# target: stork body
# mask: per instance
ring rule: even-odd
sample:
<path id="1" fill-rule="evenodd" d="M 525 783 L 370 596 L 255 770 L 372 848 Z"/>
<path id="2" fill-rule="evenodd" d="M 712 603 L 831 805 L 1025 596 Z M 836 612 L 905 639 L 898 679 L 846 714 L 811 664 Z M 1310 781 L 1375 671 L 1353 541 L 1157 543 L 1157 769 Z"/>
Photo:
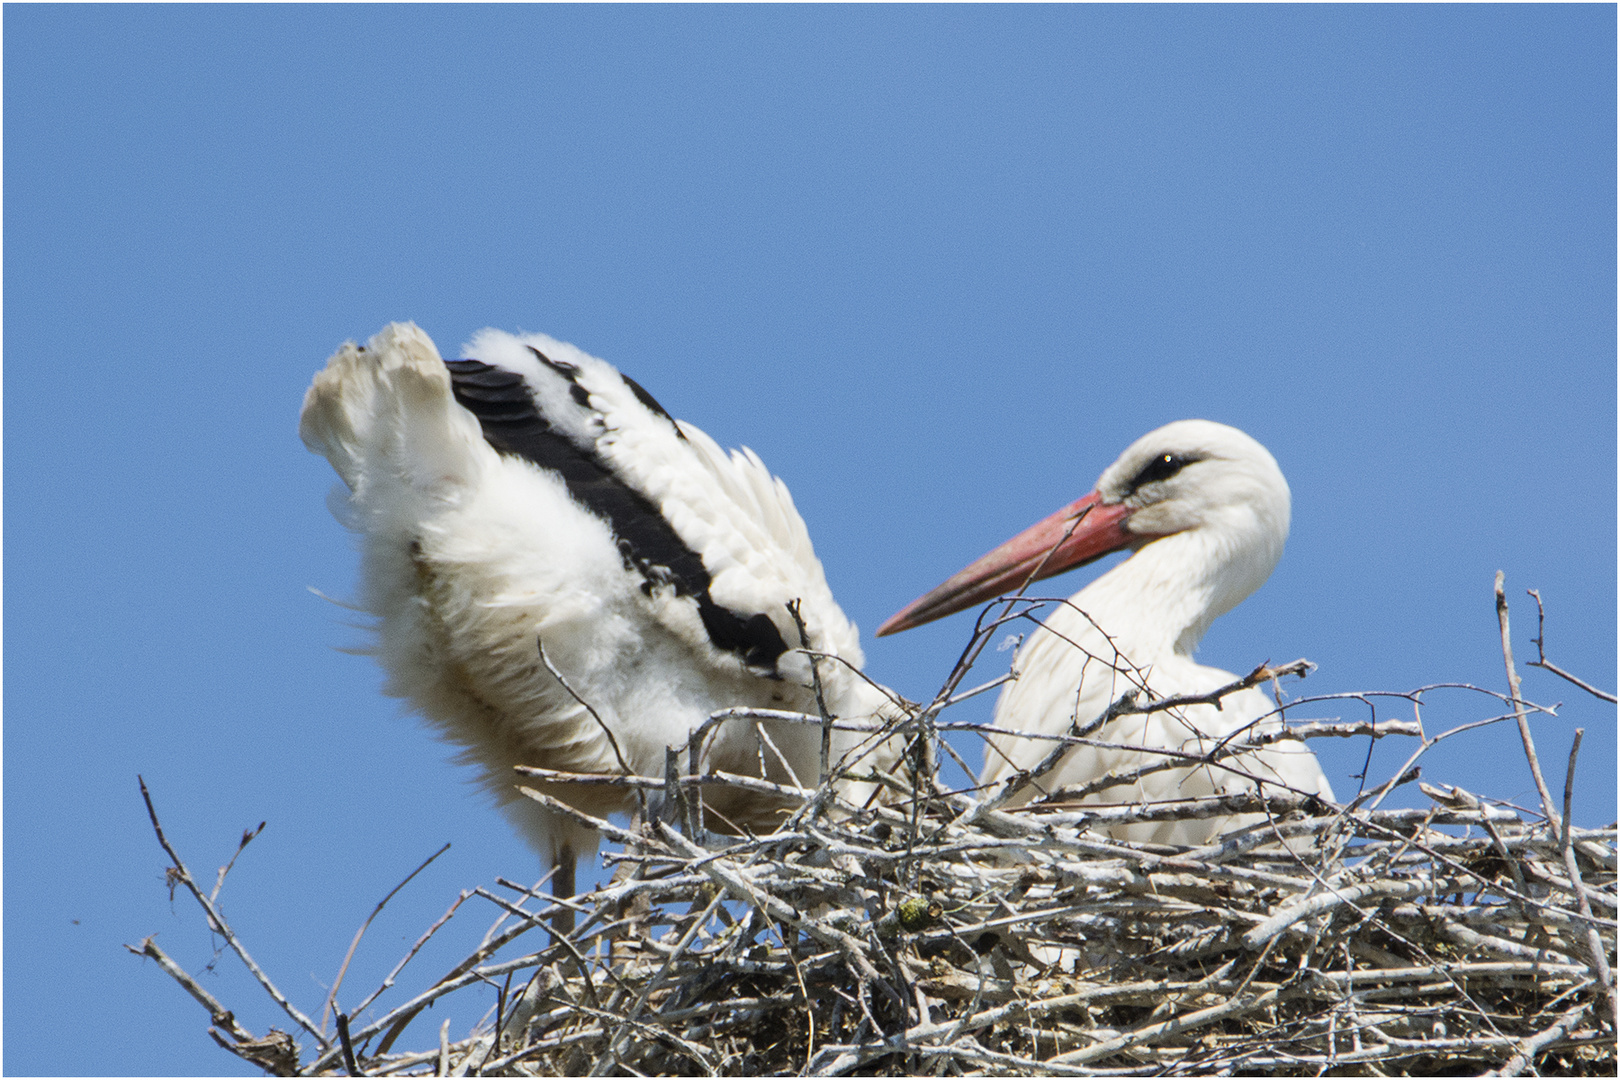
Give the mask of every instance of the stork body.
<path id="1" fill-rule="evenodd" d="M 698 429 L 671 419 L 643 389 L 607 364 L 548 337 L 483 331 L 466 347 L 464 360 L 443 362 L 430 338 L 412 324 L 394 324 L 363 346 L 344 345 L 316 378 L 304 402 L 300 431 L 307 446 L 328 458 L 348 489 L 335 493 L 334 509 L 359 535 L 362 552 L 361 606 L 376 617 L 374 652 L 387 674 L 386 692 L 406 699 L 456 744 L 516 826 L 560 872 L 553 891 L 571 894 L 573 859 L 596 850 L 596 833 L 519 795 L 521 781 L 599 818 L 631 808 L 626 788 L 524 782 L 512 769 L 521 764 L 579 773 L 664 775 L 666 747 L 680 745 L 718 709 L 743 706 L 815 713 L 812 673 L 788 605 L 798 600 L 808 649 L 844 660 L 819 664 L 828 710 L 845 719 L 882 719 L 893 711 L 886 694 L 853 673 L 863 663 L 856 630 L 835 603 L 788 491 L 749 450 L 727 454 Z M 819 780 L 821 732 L 803 724 L 722 723 L 707 742 L 706 767 L 805 787 Z M 781 803 L 709 789 L 710 824 L 768 830 L 781 818 Z M 864 742 L 859 734 L 834 732 L 832 761 Z"/>
<path id="2" fill-rule="evenodd" d="M 1280 557 L 1289 527 L 1290 492 L 1273 458 L 1259 443 L 1233 427 L 1193 419 L 1167 425 L 1137 440 L 1099 479 L 1096 490 L 1004 544 L 889 620 L 879 635 L 925 622 L 1127 547 L 1135 553 L 1055 609 L 1014 658 L 1015 680 L 1004 689 L 996 711 L 996 727 L 1060 736 L 1094 719 L 1129 690 L 1159 698 L 1203 695 L 1237 680 L 1234 674 L 1197 663 L 1192 654 L 1211 623 L 1264 583 Z M 1079 746 L 1013 801 L 1022 803 L 1056 788 L 1083 785 L 1164 759 L 1155 749 L 1204 754 L 1235 731 L 1274 732 L 1282 725 L 1266 692 L 1254 687 L 1225 696 L 1220 707 L 1201 705 L 1117 717 L 1089 736 L 1118 748 Z M 1299 742 L 1283 742 L 1212 765 L 1170 769 L 1087 794 L 1081 801 L 1107 803 L 1234 793 L 1264 786 L 1332 798 L 1331 787 L 1312 753 Z M 1256 819 L 1239 817 L 1122 826 L 1115 832 L 1123 839 L 1197 845 Z M 1035 765 L 1048 755 L 1052 743 L 1009 735 L 992 737 L 982 780 L 990 784 Z"/>

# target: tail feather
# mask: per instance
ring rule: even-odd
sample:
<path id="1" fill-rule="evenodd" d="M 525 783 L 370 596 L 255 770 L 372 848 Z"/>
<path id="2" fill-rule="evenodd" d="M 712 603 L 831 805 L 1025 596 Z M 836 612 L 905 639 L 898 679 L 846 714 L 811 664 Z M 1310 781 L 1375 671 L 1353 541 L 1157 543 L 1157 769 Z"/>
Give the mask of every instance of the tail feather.
<path id="1" fill-rule="evenodd" d="M 327 458 L 351 492 L 350 510 L 372 525 L 401 511 L 412 517 L 418 498 L 445 498 L 476 481 L 485 446 L 476 421 L 454 403 L 447 372 L 431 339 L 412 323 L 393 323 L 362 347 L 346 342 L 317 375 L 305 397 L 299 431 L 307 447 Z"/>

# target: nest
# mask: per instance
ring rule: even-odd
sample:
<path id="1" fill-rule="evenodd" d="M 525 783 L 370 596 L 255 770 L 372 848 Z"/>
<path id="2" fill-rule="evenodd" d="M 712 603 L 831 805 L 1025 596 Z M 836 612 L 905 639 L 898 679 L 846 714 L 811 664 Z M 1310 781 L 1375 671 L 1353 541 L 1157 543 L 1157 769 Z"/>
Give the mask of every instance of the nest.
<path id="1" fill-rule="evenodd" d="M 537 791 L 529 795 L 602 830 L 612 843 L 612 881 L 569 901 L 507 882 L 466 892 L 375 992 L 328 1031 L 297 1010 L 261 972 L 165 839 L 174 870 L 306 1041 L 278 1029 L 256 1037 L 149 940 L 141 946 L 210 1011 L 218 1044 L 277 1075 L 876 1074 L 1144 1075 L 1230 1073 L 1253 1075 L 1615 1074 L 1616 830 L 1572 828 L 1543 781 L 1515 679 L 1496 720 L 1518 722 L 1544 803 L 1539 816 L 1449 787 L 1421 785 L 1426 807 L 1380 809 L 1426 747 L 1476 724 L 1429 736 L 1415 721 L 1292 724 L 1287 737 L 1408 738 L 1415 750 L 1400 774 L 1342 807 L 1283 791 L 1112 806 L 1077 802 L 1070 791 L 1011 808 L 1029 772 L 991 790 L 943 785 L 937 760 L 953 756 L 942 715 L 955 684 L 894 729 L 909 745 L 901 780 L 888 775 L 885 799 L 854 807 L 832 781 L 810 791 L 765 785 L 797 807 L 773 835 L 737 838 L 705 829 L 701 793 L 715 784 L 759 788 L 760 779 L 670 770 L 667 779 L 580 777 L 528 769 L 545 783 L 618 783 L 661 792 L 658 811 L 623 828 L 585 817 Z M 372 1005 L 421 947 L 473 895 L 508 914 L 447 977 L 386 1011 Z M 1123 825 L 1254 814 L 1258 822 L 1201 848 L 1113 840 Z M 474 1030 L 453 1041 L 419 1016 L 432 1002 L 494 984 L 497 1005 Z M 1302 669 L 1259 669 L 1213 697 Z M 1121 698 L 1116 711 L 1176 706 Z M 1238 740 L 1211 755 L 1239 754 L 1257 744 Z"/>

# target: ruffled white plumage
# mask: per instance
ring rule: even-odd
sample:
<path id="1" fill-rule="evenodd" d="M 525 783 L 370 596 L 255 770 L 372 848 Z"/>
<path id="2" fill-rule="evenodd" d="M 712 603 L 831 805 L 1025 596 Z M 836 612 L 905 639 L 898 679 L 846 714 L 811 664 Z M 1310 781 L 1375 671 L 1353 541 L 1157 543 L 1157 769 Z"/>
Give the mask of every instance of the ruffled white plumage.
<path id="1" fill-rule="evenodd" d="M 711 640 L 693 598 L 630 567 L 608 522 L 580 504 L 557 473 L 490 446 L 476 417 L 455 400 L 450 375 L 429 338 L 413 325 L 396 323 L 361 348 L 346 344 L 329 362 L 307 394 L 300 428 L 306 444 L 329 458 L 348 488 L 344 515 L 360 535 L 363 567 L 360 605 L 377 617 L 375 653 L 388 673 L 388 692 L 405 698 L 460 746 L 509 815 L 547 857 L 594 849 L 594 835 L 518 796 L 512 766 L 526 764 L 575 772 L 620 773 L 619 752 L 636 774 L 662 776 L 666 746 L 681 744 L 716 709 L 741 706 L 814 711 L 808 659 L 790 650 L 765 674 Z M 703 433 L 654 411 L 611 366 L 551 337 L 483 331 L 467 346 L 466 355 L 521 376 L 544 420 L 651 502 L 708 571 L 713 601 L 743 616 L 766 614 L 790 647 L 800 642 L 786 603 L 799 600 L 811 648 L 861 665 L 855 630 L 838 607 L 786 488 L 749 452 L 726 454 Z M 779 724 L 764 744 L 747 723 L 724 724 L 709 747 L 708 765 L 728 771 L 814 780 L 819 763 L 819 731 Z M 841 717 L 868 718 L 892 713 L 887 696 L 840 664 L 820 666 L 830 708 Z M 555 784 L 546 791 L 597 817 L 628 807 L 622 790 Z M 721 796 L 713 801 L 718 813 L 754 828 L 769 827 L 780 807 Z M 537 640 L 571 689 L 595 709 L 601 724 L 542 665 Z M 840 734 L 835 749 L 850 750 L 860 737 Z"/>

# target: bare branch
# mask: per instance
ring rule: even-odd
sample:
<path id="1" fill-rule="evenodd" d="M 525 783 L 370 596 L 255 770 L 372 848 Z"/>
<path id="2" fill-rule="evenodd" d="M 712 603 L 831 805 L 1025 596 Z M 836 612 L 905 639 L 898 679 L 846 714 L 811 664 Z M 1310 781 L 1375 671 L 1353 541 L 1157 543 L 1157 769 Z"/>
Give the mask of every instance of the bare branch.
<path id="1" fill-rule="evenodd" d="M 152 826 L 159 842 L 171 860 L 173 880 L 185 885 L 205 912 L 211 930 L 223 937 L 274 1001 L 300 1026 L 316 1039 L 324 1049 L 331 1044 L 304 1014 L 293 1006 L 255 962 L 208 897 L 204 896 L 187 868 L 165 836 L 144 778 L 138 776 L 139 785 Z"/>
<path id="2" fill-rule="evenodd" d="M 252 1041 L 254 1036 L 238 1024 L 232 1012 L 227 1009 L 183 969 L 158 947 L 151 936 L 142 941 L 140 948 L 125 946 L 130 952 L 151 958 L 209 1012 L 212 1023 L 224 1029 L 239 1043 Z"/>
<path id="3" fill-rule="evenodd" d="M 537 649 L 542 663 L 557 682 L 593 719 L 605 735 L 622 771 L 628 775 L 634 773 L 623 754 L 612 730 L 595 710 L 593 706 L 576 692 L 552 663 L 546 653 L 543 641 L 537 638 Z"/>
<path id="4" fill-rule="evenodd" d="M 1559 820 L 1550 792 L 1543 777 L 1533 740 L 1521 701 L 1520 680 L 1514 666 L 1509 626 L 1509 613 L 1504 591 L 1504 574 L 1498 570 L 1495 580 L 1495 597 L 1503 654 L 1514 712 L 1524 750 L 1541 800 L 1544 814 L 1548 822 L 1556 824 Z"/>
<path id="5" fill-rule="evenodd" d="M 386 895 L 377 904 L 358 929 L 345 956 L 327 997 L 322 1017 L 322 1027 L 324 1031 L 326 1016 L 335 1010 L 337 994 L 348 968 L 361 940 L 370 924 L 384 908 L 392 897 L 424 869 L 450 848 L 451 844 L 447 842 L 437 851 L 421 863 Z"/>
<path id="6" fill-rule="evenodd" d="M 1538 657 L 1536 661 L 1527 662 L 1527 666 L 1542 668 L 1566 680 L 1596 697 L 1611 704 L 1620 704 L 1620 698 L 1595 687 L 1555 665 L 1546 659 L 1544 642 L 1545 634 L 1544 626 L 1545 616 L 1542 600 L 1538 590 L 1530 589 L 1526 593 L 1535 599 L 1538 613 L 1538 634 L 1532 641 L 1538 647 Z"/>

